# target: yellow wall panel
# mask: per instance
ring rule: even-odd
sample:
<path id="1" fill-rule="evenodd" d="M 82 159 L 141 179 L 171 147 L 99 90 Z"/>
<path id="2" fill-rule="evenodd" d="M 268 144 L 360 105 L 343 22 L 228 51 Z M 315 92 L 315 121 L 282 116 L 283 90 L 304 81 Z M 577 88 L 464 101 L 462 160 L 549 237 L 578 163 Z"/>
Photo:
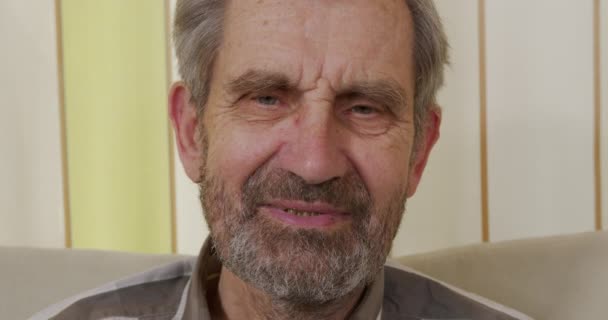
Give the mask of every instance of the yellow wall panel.
<path id="1" fill-rule="evenodd" d="M 162 1 L 138 0 L 63 0 L 62 5 L 68 165 L 73 243 L 74 247 L 147 252 L 167 252 L 171 250 L 169 158 L 168 131 L 166 112 L 166 89 L 164 5 Z"/>

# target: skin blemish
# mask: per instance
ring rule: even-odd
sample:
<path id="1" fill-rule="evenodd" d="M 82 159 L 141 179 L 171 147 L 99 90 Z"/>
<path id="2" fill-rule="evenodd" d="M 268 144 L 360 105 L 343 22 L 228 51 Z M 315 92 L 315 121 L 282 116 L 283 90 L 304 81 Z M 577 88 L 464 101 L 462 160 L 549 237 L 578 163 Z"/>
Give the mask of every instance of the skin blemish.
<path id="1" fill-rule="evenodd" d="M 294 118 L 293 123 L 295 127 L 299 127 L 301 120 L 301 116 L 299 112 L 297 112 L 294 116 Z"/>

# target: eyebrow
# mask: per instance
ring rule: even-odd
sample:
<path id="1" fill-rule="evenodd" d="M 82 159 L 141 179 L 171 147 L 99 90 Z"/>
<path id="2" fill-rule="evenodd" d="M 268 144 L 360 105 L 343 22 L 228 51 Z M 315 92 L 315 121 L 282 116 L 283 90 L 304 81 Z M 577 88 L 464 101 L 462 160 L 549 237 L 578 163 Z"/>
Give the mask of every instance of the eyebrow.
<path id="1" fill-rule="evenodd" d="M 378 79 L 380 80 L 362 81 L 356 82 L 337 92 L 337 99 L 342 98 L 350 99 L 359 98 L 364 98 L 369 99 L 384 106 L 397 115 L 407 107 L 407 97 L 406 93 L 396 81 L 391 79 Z M 295 84 L 283 73 L 263 70 L 250 69 L 241 75 L 229 81 L 227 85 L 227 91 L 231 94 L 239 95 L 252 92 L 291 91 L 297 91 Z"/>
<path id="2" fill-rule="evenodd" d="M 229 81 L 226 87 L 228 92 L 232 94 L 240 94 L 252 92 L 262 92 L 279 90 L 282 91 L 288 91 L 295 88 L 295 86 L 286 75 L 276 72 L 256 70 L 251 69 L 236 78 Z"/>

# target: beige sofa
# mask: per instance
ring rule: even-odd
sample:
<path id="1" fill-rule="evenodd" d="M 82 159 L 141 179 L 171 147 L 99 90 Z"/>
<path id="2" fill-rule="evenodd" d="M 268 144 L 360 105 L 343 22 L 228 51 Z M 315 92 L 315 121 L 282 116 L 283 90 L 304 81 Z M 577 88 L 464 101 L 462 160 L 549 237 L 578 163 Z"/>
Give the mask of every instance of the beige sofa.
<path id="1" fill-rule="evenodd" d="M 603 232 L 505 242 L 486 245 L 476 245 L 400 258 L 399 261 L 433 277 L 486 297 L 524 312 L 536 319 L 566 320 L 608 319 L 608 232 Z M 82 291 L 115 279 L 175 260 L 191 258 L 186 256 L 147 255 L 97 251 L 14 248 L 0 248 L 0 319 L 23 319 L 47 305 Z"/>

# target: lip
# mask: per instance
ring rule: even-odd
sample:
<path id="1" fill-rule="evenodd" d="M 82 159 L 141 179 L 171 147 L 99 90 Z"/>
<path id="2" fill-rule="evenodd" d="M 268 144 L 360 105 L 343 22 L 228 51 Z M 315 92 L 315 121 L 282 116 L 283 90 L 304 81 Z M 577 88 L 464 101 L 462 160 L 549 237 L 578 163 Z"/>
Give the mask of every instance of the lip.
<path id="1" fill-rule="evenodd" d="M 284 200 L 268 202 L 260 206 L 262 213 L 270 215 L 273 218 L 277 219 L 286 224 L 298 227 L 319 228 L 324 228 L 333 226 L 350 220 L 350 215 L 346 212 L 326 203 L 318 202 L 312 203 L 302 201 Z M 300 211 L 314 212 L 320 214 L 313 216 L 299 216 L 286 212 L 285 209 L 294 209 Z"/>
<path id="2" fill-rule="evenodd" d="M 264 205 L 269 206 L 281 209 L 294 209 L 300 211 L 314 212 L 322 214 L 335 215 L 345 215 L 346 212 L 329 204 L 321 202 L 316 202 L 312 203 L 303 201 L 293 200 L 279 200 L 275 201 L 272 201 Z"/>

